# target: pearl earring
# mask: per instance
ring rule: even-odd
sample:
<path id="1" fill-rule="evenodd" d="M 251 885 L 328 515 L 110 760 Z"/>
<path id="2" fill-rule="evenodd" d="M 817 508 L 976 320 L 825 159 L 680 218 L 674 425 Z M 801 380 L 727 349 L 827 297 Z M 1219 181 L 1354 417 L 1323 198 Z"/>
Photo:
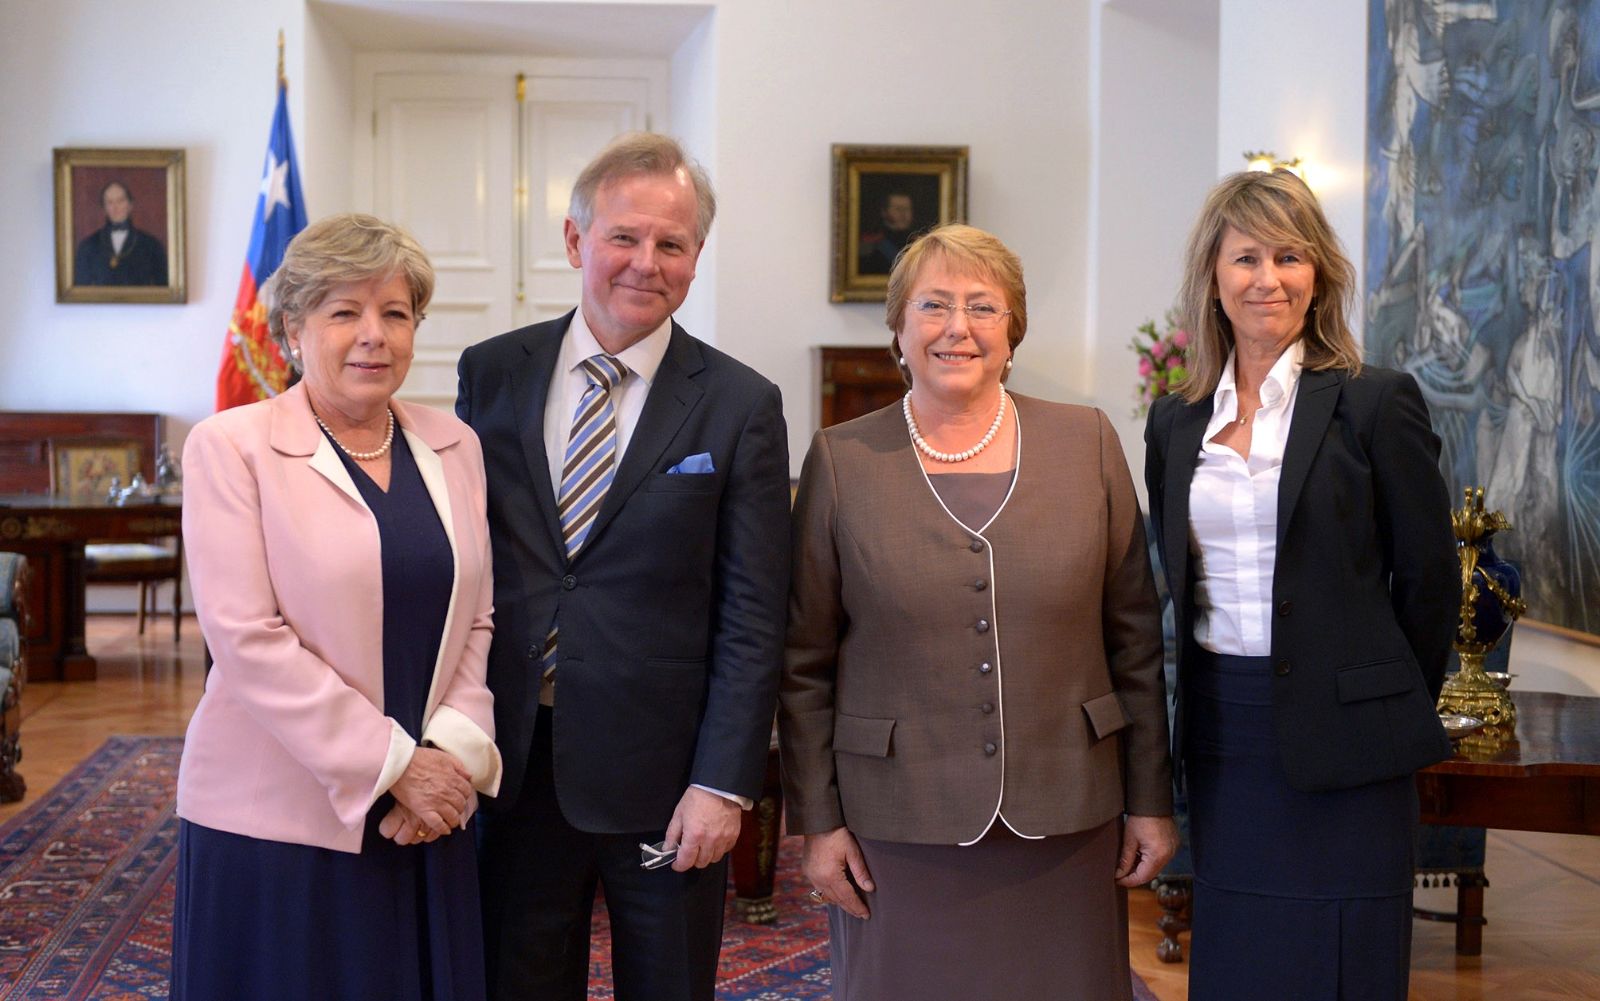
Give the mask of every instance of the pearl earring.
<path id="1" fill-rule="evenodd" d="M 1008 370 L 1012 369 L 1013 365 L 1013 361 L 1012 358 L 1008 357 L 1005 363 L 1005 369 Z"/>

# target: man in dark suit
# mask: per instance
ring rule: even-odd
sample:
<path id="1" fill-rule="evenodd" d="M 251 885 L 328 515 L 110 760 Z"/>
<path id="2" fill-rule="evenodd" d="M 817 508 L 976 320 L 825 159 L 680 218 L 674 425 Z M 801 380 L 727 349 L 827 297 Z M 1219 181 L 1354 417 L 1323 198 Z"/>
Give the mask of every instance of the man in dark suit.
<path id="1" fill-rule="evenodd" d="M 78 286 L 163 286 L 168 284 L 167 253 L 161 242 L 155 236 L 132 226 L 134 198 L 123 182 L 112 180 L 102 189 L 101 200 L 106 219 L 104 225 L 79 242 L 75 253 L 73 281 Z"/>
<path id="2" fill-rule="evenodd" d="M 788 573 L 788 468 L 785 427 L 778 388 L 750 369 L 690 336 L 670 318 L 689 288 L 716 205 L 708 180 L 672 140 L 649 133 L 620 137 L 578 176 L 564 230 L 569 262 L 582 271 L 581 307 L 559 319 L 516 330 L 469 348 L 462 356 L 457 411 L 479 434 L 486 457 L 495 582 L 496 629 L 488 670 L 505 779 L 483 818 L 481 867 L 490 991 L 493 998 L 579 1001 L 586 996 L 591 908 L 598 882 L 610 911 L 617 996 L 622 999 L 710 1001 L 720 944 L 727 853 L 762 782 L 780 668 Z M 677 850 L 670 864 L 642 866 L 641 843 Z"/>

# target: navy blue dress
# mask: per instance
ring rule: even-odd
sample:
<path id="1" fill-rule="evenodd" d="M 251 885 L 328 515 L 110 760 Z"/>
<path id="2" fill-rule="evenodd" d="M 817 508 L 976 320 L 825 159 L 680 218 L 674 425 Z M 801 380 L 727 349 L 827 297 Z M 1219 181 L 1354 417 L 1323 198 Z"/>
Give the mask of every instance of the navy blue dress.
<path id="1" fill-rule="evenodd" d="M 378 824 L 394 804 L 387 793 L 369 811 L 360 854 L 247 837 L 181 821 L 173 941 L 172 998 L 182 1001 L 278 1001 L 285 998 L 338 998 L 342 1001 L 480 1001 L 486 996 L 474 832 L 460 830 L 430 844 L 402 847 L 378 834 Z M 388 493 L 340 451 L 340 455 L 377 522 L 382 552 L 384 711 L 417 739 L 448 610 L 454 571 L 449 541 L 402 434 L 395 437 Z"/>

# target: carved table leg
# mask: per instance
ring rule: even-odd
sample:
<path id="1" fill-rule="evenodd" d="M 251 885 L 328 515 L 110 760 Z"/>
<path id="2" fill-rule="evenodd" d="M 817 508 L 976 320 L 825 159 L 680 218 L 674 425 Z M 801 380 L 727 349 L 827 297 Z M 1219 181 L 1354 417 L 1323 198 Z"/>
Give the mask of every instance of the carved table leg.
<path id="1" fill-rule="evenodd" d="M 732 852 L 732 863 L 736 912 L 743 921 L 753 924 L 767 924 L 776 921 L 776 909 L 773 902 L 782 800 L 777 748 L 770 748 L 762 794 L 752 810 L 743 815 L 739 837 Z"/>
<path id="2" fill-rule="evenodd" d="M 1183 947 L 1177 936 L 1190 930 L 1190 906 L 1192 898 L 1192 883 L 1190 877 L 1165 877 L 1156 882 L 1157 899 L 1164 912 L 1157 924 L 1164 936 L 1157 948 L 1157 955 L 1162 962 L 1173 963 L 1183 962 Z"/>

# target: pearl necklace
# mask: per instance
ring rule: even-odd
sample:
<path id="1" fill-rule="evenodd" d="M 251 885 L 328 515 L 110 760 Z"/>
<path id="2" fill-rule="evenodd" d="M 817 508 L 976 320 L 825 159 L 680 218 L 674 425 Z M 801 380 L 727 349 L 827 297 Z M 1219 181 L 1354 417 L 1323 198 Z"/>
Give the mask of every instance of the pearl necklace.
<path id="1" fill-rule="evenodd" d="M 389 409 L 386 434 L 382 443 L 376 450 L 364 452 L 353 451 L 341 442 L 319 415 L 312 411 L 316 423 L 341 450 L 352 459 L 361 462 L 374 460 L 383 457 L 390 449 L 394 440 L 395 420 L 393 411 Z"/>
<path id="2" fill-rule="evenodd" d="M 938 462 L 951 463 L 962 462 L 975 456 L 985 449 L 993 440 L 1001 427 L 1006 410 L 1007 395 L 1002 387 L 998 410 L 993 422 L 985 434 L 976 445 L 962 452 L 952 453 L 941 452 L 931 447 L 923 437 L 912 413 L 910 391 L 903 397 L 902 408 L 905 421 L 911 438 L 916 447 L 925 455 Z"/>

